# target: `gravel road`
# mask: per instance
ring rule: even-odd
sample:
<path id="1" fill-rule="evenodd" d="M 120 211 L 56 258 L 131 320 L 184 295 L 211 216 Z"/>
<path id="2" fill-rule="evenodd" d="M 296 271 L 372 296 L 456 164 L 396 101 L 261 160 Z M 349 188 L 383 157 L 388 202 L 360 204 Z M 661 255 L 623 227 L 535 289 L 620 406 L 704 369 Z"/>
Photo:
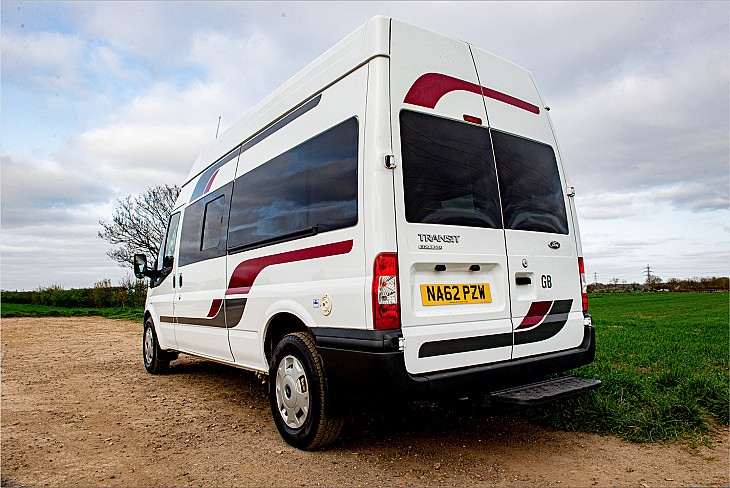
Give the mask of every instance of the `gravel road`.
<path id="1" fill-rule="evenodd" d="M 147 375 L 141 361 L 141 324 L 98 318 L 10 318 L 2 320 L 1 482 L 3 486 L 631 486 L 729 486 L 728 429 L 724 429 L 711 439 L 712 447 L 687 448 L 679 445 L 631 444 L 614 437 L 558 431 L 535 426 L 503 409 L 490 409 L 457 402 L 435 404 L 426 402 L 398 406 L 364 405 L 362 414 L 347 423 L 340 440 L 325 452 L 301 452 L 287 445 L 279 436 L 272 421 L 264 384 L 252 373 L 181 355 L 167 375 Z"/>

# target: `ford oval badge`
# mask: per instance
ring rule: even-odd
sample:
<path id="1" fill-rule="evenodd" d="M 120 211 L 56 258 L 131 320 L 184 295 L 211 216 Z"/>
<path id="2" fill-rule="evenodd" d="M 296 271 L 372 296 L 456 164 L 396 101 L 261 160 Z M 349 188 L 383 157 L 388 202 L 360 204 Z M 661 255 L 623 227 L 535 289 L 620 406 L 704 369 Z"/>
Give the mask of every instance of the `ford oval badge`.
<path id="1" fill-rule="evenodd" d="M 552 249 L 559 249 L 560 247 L 560 243 L 557 241 L 552 241 L 547 245 Z"/>

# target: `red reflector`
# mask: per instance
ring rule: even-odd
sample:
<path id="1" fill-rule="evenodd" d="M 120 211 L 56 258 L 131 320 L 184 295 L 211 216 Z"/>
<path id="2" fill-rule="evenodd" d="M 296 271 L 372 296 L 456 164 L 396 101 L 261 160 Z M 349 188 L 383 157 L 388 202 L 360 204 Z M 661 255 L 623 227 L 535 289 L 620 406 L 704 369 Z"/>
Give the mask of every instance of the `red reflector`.
<path id="1" fill-rule="evenodd" d="M 374 325 L 375 329 L 394 329 L 400 327 L 399 304 L 397 277 L 398 273 L 397 260 L 397 253 L 382 253 L 376 257 L 374 267 L 372 293 Z"/>
<path id="2" fill-rule="evenodd" d="M 465 121 L 470 122 L 481 125 L 482 123 L 482 119 L 477 117 L 465 114 L 464 113 L 463 117 Z"/>
<path id="3" fill-rule="evenodd" d="M 578 261 L 580 277 L 581 285 L 582 307 L 583 311 L 587 312 L 588 308 L 587 289 L 587 283 L 585 275 L 584 262 L 582 257 L 578 257 Z"/>

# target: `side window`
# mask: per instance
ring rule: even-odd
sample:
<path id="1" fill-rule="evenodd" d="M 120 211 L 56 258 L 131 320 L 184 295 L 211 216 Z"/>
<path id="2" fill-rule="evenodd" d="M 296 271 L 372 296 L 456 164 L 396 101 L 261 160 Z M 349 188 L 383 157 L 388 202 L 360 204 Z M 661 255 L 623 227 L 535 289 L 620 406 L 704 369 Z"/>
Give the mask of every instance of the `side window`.
<path id="1" fill-rule="evenodd" d="M 357 180 L 358 126 L 357 118 L 353 117 L 263 164 L 236 179 L 232 195 L 228 238 L 229 250 L 235 251 L 257 247 L 355 225 L 357 221 Z"/>
<path id="2" fill-rule="evenodd" d="M 205 209 L 201 247 L 200 251 L 218 247 L 220 240 L 225 205 L 223 194 L 221 196 L 207 203 Z"/>
<path id="3" fill-rule="evenodd" d="M 557 166 L 555 154 L 551 146 L 503 132 L 491 130 L 496 160 L 505 228 L 510 229 L 563 234 L 568 234 L 567 218 L 562 186 Z"/>
<path id="4" fill-rule="evenodd" d="M 177 234 L 179 225 L 180 213 L 178 212 L 170 216 L 170 219 L 167 230 L 162 255 L 161 269 L 167 269 L 172 268 L 174 263 L 175 249 L 177 238 Z"/>
<path id="5" fill-rule="evenodd" d="M 227 215 L 229 197 L 232 185 L 229 183 L 186 207 L 183 220 L 181 232 L 179 259 L 178 266 L 183 266 L 204 260 L 219 257 L 226 254 Z"/>
<path id="6" fill-rule="evenodd" d="M 400 111 L 400 122 L 406 220 L 412 223 L 444 224 L 475 227 L 502 228 L 496 173 L 488 129 L 465 123 L 409 111 Z"/>

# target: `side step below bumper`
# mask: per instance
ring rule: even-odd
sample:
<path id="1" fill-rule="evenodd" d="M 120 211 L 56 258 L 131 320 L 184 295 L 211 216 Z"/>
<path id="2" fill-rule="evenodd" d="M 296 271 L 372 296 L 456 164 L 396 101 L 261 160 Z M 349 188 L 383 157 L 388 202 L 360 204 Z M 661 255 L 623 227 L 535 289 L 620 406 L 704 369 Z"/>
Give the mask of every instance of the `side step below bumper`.
<path id="1" fill-rule="evenodd" d="M 584 392 L 589 390 L 598 388 L 601 384 L 600 380 L 576 377 L 572 375 L 568 375 L 522 386 L 507 389 L 495 392 L 490 394 L 489 401 L 497 403 L 504 403 L 526 405 L 532 405 Z"/>

